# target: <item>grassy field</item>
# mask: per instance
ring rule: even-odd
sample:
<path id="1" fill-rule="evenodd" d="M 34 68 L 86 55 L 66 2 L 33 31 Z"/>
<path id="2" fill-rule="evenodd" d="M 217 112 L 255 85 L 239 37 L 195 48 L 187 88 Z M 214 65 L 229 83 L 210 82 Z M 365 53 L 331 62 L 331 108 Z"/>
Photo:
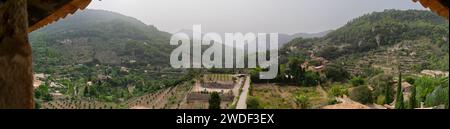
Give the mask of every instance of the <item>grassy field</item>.
<path id="1" fill-rule="evenodd" d="M 322 92 L 318 87 L 310 87 L 288 86 L 280 86 L 276 84 L 252 84 L 251 96 L 255 97 L 259 100 L 260 104 L 260 108 L 267 109 L 298 109 L 299 107 L 295 101 L 295 97 L 299 95 L 304 95 L 309 98 L 310 108 L 318 108 L 327 105 L 329 99 L 328 98 L 326 92 Z"/>
<path id="2" fill-rule="evenodd" d="M 206 82 L 230 82 L 234 81 L 233 79 L 233 75 L 231 74 L 206 74 L 203 76 L 203 80 Z"/>

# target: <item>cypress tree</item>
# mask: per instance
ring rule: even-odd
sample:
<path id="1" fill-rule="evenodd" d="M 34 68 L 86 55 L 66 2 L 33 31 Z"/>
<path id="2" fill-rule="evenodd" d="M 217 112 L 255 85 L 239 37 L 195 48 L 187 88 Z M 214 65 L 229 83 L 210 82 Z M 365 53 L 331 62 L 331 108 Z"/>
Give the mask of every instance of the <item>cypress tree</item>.
<path id="1" fill-rule="evenodd" d="M 215 92 L 214 92 L 210 95 L 209 102 L 209 109 L 220 109 L 221 98 L 220 97 L 219 93 Z"/>
<path id="2" fill-rule="evenodd" d="M 412 109 L 416 108 L 417 107 L 416 92 L 416 87 L 414 86 L 412 86 L 410 99 L 409 100 L 409 108 Z"/>
<path id="3" fill-rule="evenodd" d="M 89 89 L 89 87 L 87 85 L 84 90 L 84 94 L 83 92 L 84 97 L 86 97 L 90 96 Z"/>
<path id="4" fill-rule="evenodd" d="M 393 102 L 392 97 L 393 99 L 392 92 L 392 88 L 390 84 L 389 84 L 385 86 L 385 103 L 387 104 L 391 104 Z"/>
<path id="5" fill-rule="evenodd" d="M 402 74 L 400 70 L 399 71 L 399 78 L 398 82 L 397 93 L 396 100 L 395 109 L 404 109 L 404 101 L 402 89 Z"/>

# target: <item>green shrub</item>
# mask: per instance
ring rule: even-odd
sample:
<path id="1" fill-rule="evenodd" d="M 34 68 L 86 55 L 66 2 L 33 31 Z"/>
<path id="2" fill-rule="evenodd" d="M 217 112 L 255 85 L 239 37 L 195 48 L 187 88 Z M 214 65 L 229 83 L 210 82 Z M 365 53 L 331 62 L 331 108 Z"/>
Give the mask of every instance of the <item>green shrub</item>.
<path id="1" fill-rule="evenodd" d="M 387 104 L 385 103 L 386 97 L 382 95 L 381 95 L 379 96 L 378 96 L 376 100 L 376 104 L 381 105 Z"/>
<path id="2" fill-rule="evenodd" d="M 214 92 L 210 95 L 209 102 L 209 109 L 220 109 L 221 98 L 220 97 L 219 93 L 215 92 Z"/>
<path id="3" fill-rule="evenodd" d="M 304 80 L 302 82 L 303 84 L 301 85 L 308 86 L 314 86 L 318 85 L 321 80 L 321 79 L 318 73 L 310 72 L 305 72 L 304 75 Z"/>
<path id="4" fill-rule="evenodd" d="M 373 102 L 372 99 L 372 93 L 370 89 L 366 86 L 358 86 L 360 87 L 356 87 L 352 89 L 349 93 L 350 100 L 351 99 L 355 101 L 359 102 L 363 104 L 369 104 Z"/>
<path id="5" fill-rule="evenodd" d="M 442 86 L 438 86 L 434 91 L 427 96 L 425 103 L 428 106 L 433 106 L 446 105 L 447 108 L 449 104 L 449 90 L 448 86 L 446 87 Z"/>
<path id="6" fill-rule="evenodd" d="M 425 77 L 420 77 L 415 80 L 415 83 L 417 95 L 416 98 L 418 102 L 425 102 L 427 96 L 433 92 L 436 87 L 443 84 L 442 79 L 438 78 L 429 77 L 423 76 Z M 447 84 L 444 84 L 448 86 L 448 82 Z"/>
<path id="7" fill-rule="evenodd" d="M 334 99 L 329 99 L 328 101 L 328 105 L 334 105 L 339 103 L 336 99 L 332 98 Z"/>
<path id="8" fill-rule="evenodd" d="M 366 81 L 361 77 L 355 77 L 350 80 L 351 85 L 355 87 L 365 85 L 366 83 Z"/>
<path id="9" fill-rule="evenodd" d="M 310 105 L 309 99 L 310 99 L 309 97 L 303 94 L 301 94 L 295 97 L 295 101 L 300 108 L 303 109 L 308 109 Z"/>
<path id="10" fill-rule="evenodd" d="M 343 68 L 343 66 L 336 64 L 329 64 L 325 69 L 325 74 L 328 80 L 337 82 L 341 82 L 345 81 L 349 78 L 350 74 L 348 73 L 346 69 Z"/>
<path id="11" fill-rule="evenodd" d="M 246 103 L 247 103 L 247 108 L 250 109 L 259 109 L 263 108 L 261 107 L 259 98 L 251 96 L 248 96 L 248 99 Z"/>
<path id="12" fill-rule="evenodd" d="M 333 85 L 329 91 L 329 94 L 335 97 L 342 97 L 343 95 L 347 95 L 348 93 L 348 89 L 347 91 L 346 87 L 338 85 L 334 85 L 334 87 Z"/>

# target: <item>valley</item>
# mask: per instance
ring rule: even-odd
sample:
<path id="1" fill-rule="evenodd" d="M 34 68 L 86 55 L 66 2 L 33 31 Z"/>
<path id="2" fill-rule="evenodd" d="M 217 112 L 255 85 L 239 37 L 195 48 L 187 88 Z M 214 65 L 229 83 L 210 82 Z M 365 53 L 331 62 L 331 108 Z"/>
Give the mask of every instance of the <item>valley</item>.
<path id="1" fill-rule="evenodd" d="M 107 11 L 89 9 L 30 34 L 30 41 L 33 48 L 35 80 L 35 92 L 36 108 L 43 109 L 382 109 L 409 109 L 448 108 L 448 76 L 449 58 L 448 21 L 430 12 L 414 10 L 386 10 L 382 12 L 376 12 L 357 17 L 338 29 L 315 34 L 297 34 L 281 37 L 280 41 L 278 74 L 275 79 L 265 80 L 259 78 L 259 73 L 269 70 L 261 67 L 244 69 L 198 68 L 180 69 L 170 67 L 170 54 L 178 46 L 170 45 L 170 33 L 164 32 L 151 25 L 147 25 L 134 18 Z M 246 55 L 242 58 L 247 58 L 252 55 Z"/>

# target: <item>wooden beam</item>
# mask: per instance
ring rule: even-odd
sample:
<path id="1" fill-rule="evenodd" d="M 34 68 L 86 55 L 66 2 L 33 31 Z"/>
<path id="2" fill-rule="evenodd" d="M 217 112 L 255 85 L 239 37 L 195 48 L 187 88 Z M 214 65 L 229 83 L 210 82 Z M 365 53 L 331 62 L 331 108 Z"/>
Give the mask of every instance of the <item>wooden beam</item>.
<path id="1" fill-rule="evenodd" d="M 64 18 L 69 15 L 74 13 L 78 10 L 80 9 L 84 9 L 90 4 L 91 0 L 62 0 L 62 3 L 56 3 L 55 7 L 51 7 L 51 8 L 50 12 L 47 12 L 48 15 L 44 16 L 30 16 L 31 18 L 38 19 L 34 22 L 29 22 L 30 26 L 27 32 L 31 32 L 35 30 L 40 28 L 57 21 L 60 19 Z M 28 0 L 30 1 L 43 1 L 41 0 Z M 38 3 L 34 2 L 30 2 L 33 3 L 39 4 L 39 2 Z M 28 10 L 31 11 L 33 10 Z"/>
<path id="2" fill-rule="evenodd" d="M 34 96 L 32 66 L 32 54 L 30 44 L 28 43 L 28 39 L 27 0 L 7 0 L 0 4 L 0 109 L 6 108 L 9 109 L 29 109 L 34 108 Z"/>
<path id="3" fill-rule="evenodd" d="M 448 21 L 449 17 L 449 14 L 448 1 L 442 0 L 413 0 L 414 2 L 418 2 L 423 6 L 426 8 L 428 8 L 432 11 L 443 17 L 445 17 Z M 446 2 L 448 3 L 445 3 Z"/>

